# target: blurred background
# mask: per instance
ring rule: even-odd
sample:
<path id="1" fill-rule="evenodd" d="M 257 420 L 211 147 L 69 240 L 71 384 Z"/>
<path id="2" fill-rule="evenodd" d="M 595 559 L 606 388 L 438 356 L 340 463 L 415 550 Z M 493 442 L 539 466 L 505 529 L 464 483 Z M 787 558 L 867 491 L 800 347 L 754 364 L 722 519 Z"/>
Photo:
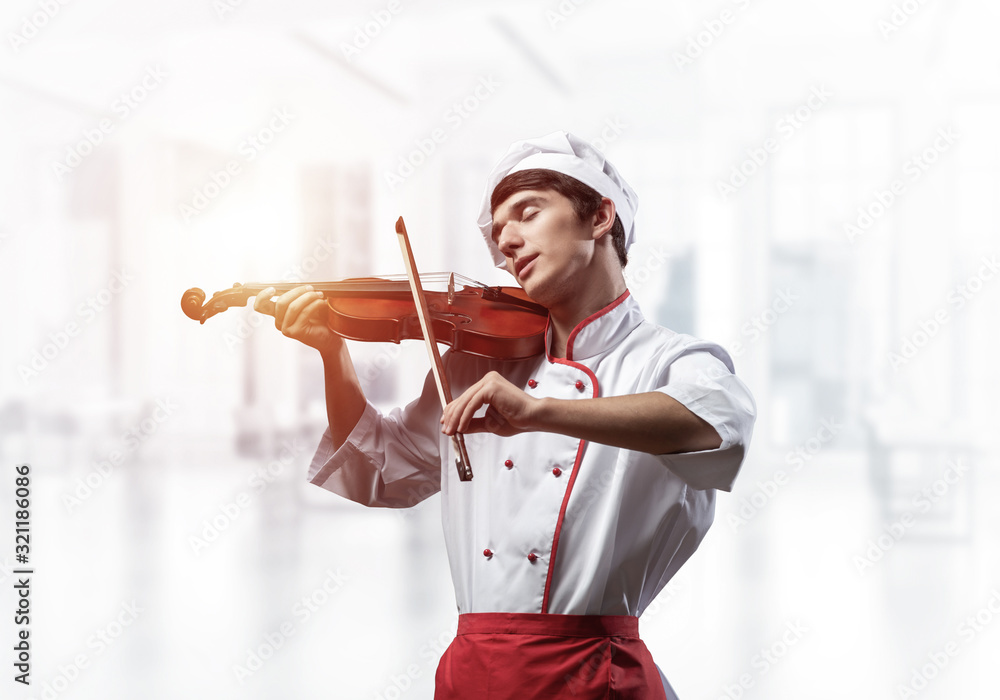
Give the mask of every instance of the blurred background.
<path id="1" fill-rule="evenodd" d="M 806 3 L 787 0 L 470 2 L 379 0 L 349 3 L 247 0 L 152 2 L 13 0 L 0 13 L 0 268 L 6 300 L 0 346 L 0 485 L 4 698 L 430 698 L 437 659 L 453 637 L 457 616 L 441 531 L 439 495 L 405 511 L 365 509 L 305 482 L 306 469 L 326 422 L 319 354 L 284 337 L 251 309 L 237 308 L 199 325 L 180 313 L 181 293 L 196 285 L 210 294 L 242 281 L 318 280 L 404 272 L 392 226 L 404 215 L 422 272 L 454 270 L 488 284 L 513 282 L 491 262 L 474 223 L 487 173 L 511 141 L 566 128 L 601 147 L 639 193 L 638 238 L 625 273 L 649 319 L 725 345 L 758 404 L 752 446 L 733 493 L 719 495 L 715 525 L 698 551 L 641 619 L 642 636 L 682 700 L 729 698 L 993 698 L 1000 637 L 997 387 L 1000 191 L 1000 50 L 995 39 L 1000 10 L 987 0 Z M 14 466 L 31 465 L 32 686 L 14 683 Z M 366 345 L 351 345 L 367 393 L 385 410 L 414 398 L 428 366 L 422 344 Z"/>

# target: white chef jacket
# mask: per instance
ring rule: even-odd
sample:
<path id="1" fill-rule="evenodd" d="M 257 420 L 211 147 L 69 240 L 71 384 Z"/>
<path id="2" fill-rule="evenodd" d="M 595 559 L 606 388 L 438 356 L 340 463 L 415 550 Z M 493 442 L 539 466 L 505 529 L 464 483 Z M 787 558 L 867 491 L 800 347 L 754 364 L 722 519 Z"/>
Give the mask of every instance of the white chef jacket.
<path id="1" fill-rule="evenodd" d="M 507 438 L 481 432 L 464 436 L 475 478 L 465 483 L 458 478 L 451 441 L 440 430 L 441 409 L 433 378 L 429 375 L 420 398 L 383 416 L 370 402 L 344 444 L 335 451 L 327 429 L 307 473 L 310 482 L 367 506 L 409 507 L 441 489 L 444 532 L 459 612 L 509 612 L 639 616 L 698 546 L 713 521 L 716 489 L 730 491 L 751 439 L 756 407 L 750 391 L 735 375 L 731 356 L 720 346 L 646 322 L 635 299 L 627 291 L 613 303 L 581 322 L 569 336 L 565 360 L 546 354 L 520 361 L 496 361 L 448 351 L 443 361 L 455 397 L 493 369 L 532 396 L 574 400 L 662 390 L 716 428 L 723 443 L 716 449 L 676 454 L 654 455 L 547 432 L 528 432 Z M 545 347 L 549 348 L 551 329 L 546 328 Z"/>

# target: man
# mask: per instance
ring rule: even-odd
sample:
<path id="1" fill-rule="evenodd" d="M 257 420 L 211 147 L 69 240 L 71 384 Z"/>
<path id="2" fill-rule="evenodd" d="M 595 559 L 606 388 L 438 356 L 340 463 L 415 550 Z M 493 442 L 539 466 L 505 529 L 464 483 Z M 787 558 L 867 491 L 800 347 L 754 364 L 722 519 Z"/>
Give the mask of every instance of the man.
<path id="1" fill-rule="evenodd" d="M 435 698 L 675 698 L 638 635 L 637 618 L 695 550 L 714 519 L 715 489 L 730 490 L 748 447 L 757 408 L 749 391 L 735 376 L 731 359 L 722 347 L 648 323 L 626 287 L 622 271 L 634 236 L 635 193 L 598 151 L 572 134 L 559 132 L 513 144 L 490 176 L 478 224 L 498 266 L 505 266 L 531 298 L 549 309 L 544 354 L 528 360 L 504 362 L 449 352 L 443 361 L 456 399 L 443 411 L 430 375 L 420 398 L 384 416 L 365 399 L 344 342 L 325 328 L 323 295 L 303 286 L 269 302 L 273 289 L 259 294 L 254 309 L 273 314 L 280 331 L 320 350 L 324 361 L 329 425 L 308 472 L 310 482 L 369 506 L 408 507 L 441 489 L 443 524 L 460 617 L 458 635 L 438 663 Z M 454 470 L 449 435 L 465 432 L 475 479 L 462 483 Z"/>

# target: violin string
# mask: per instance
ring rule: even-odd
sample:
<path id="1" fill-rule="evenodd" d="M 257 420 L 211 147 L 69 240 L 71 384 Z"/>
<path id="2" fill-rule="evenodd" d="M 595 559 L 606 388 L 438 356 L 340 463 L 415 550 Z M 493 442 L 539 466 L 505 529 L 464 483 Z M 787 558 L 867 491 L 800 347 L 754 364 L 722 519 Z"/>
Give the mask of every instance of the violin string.
<path id="1" fill-rule="evenodd" d="M 255 288 L 262 289 L 268 286 L 273 286 L 279 291 L 286 291 L 304 284 L 310 284 L 319 291 L 392 291 L 385 286 L 385 282 L 397 282 L 408 281 L 405 275 L 396 274 L 364 278 L 349 278 L 344 280 L 331 282 L 287 282 L 267 284 L 259 283 L 243 285 L 247 289 Z M 421 282 L 429 284 L 441 284 L 443 288 L 447 287 L 448 279 L 453 273 L 445 272 L 435 272 L 420 274 Z M 455 273 L 454 279 L 464 286 L 485 289 L 489 286 L 459 274 Z"/>

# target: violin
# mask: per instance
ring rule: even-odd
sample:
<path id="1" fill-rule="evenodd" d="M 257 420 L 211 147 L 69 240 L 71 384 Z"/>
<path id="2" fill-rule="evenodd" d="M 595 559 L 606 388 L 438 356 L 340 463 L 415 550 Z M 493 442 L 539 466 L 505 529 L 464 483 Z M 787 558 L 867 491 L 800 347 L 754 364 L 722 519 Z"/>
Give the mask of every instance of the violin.
<path id="1" fill-rule="evenodd" d="M 448 406 L 452 397 L 436 342 L 447 343 L 454 351 L 500 360 L 524 359 L 543 353 L 548 310 L 532 301 L 520 287 L 489 287 L 463 277 L 461 289 L 456 289 L 456 274 L 447 274 L 447 292 L 424 292 L 423 281 L 441 280 L 441 273 L 424 278 L 418 274 L 402 216 L 396 223 L 396 230 L 407 271 L 407 278 L 356 278 L 335 282 L 310 283 L 316 291 L 322 292 L 329 309 L 327 325 L 334 333 L 351 340 L 398 343 L 405 339 L 424 339 L 427 348 L 442 407 Z M 279 294 L 295 288 L 299 283 L 237 284 L 230 289 L 215 293 L 207 303 L 205 292 L 198 288 L 188 289 L 182 297 L 181 308 L 188 317 L 201 322 L 233 306 L 245 306 L 249 298 L 272 286 Z M 463 436 L 456 434 L 451 436 L 460 481 L 470 481 L 473 476 Z"/>
<path id="2" fill-rule="evenodd" d="M 520 287 L 488 286 L 455 273 L 430 273 L 420 275 L 421 284 L 445 287 L 444 291 L 424 290 L 435 340 L 451 347 L 454 351 L 497 360 L 516 360 L 529 358 L 543 352 L 547 309 L 531 300 Z M 337 281 L 308 283 L 316 290 L 323 293 L 329 310 L 328 327 L 343 338 L 359 341 L 399 343 L 404 340 L 424 338 L 408 278 L 397 276 L 354 278 Z M 270 283 L 234 284 L 232 288 L 217 292 L 206 302 L 206 293 L 198 288 L 187 289 L 181 300 L 182 311 L 190 318 L 204 323 L 208 318 L 236 306 L 246 306 L 249 300 L 267 287 L 273 287 L 278 295 L 305 283 Z"/>

